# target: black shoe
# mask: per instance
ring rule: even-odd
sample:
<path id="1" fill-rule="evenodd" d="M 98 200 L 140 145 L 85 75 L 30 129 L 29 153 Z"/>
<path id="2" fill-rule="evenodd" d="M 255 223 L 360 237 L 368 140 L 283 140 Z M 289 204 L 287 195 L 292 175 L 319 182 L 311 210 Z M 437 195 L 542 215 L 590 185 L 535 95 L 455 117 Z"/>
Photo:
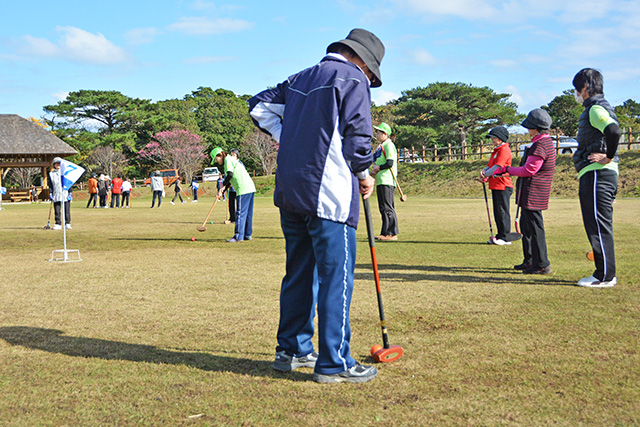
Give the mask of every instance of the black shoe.
<path id="1" fill-rule="evenodd" d="M 532 265 L 528 263 L 523 262 L 522 264 L 515 265 L 513 268 L 517 270 L 527 270 L 532 268 Z"/>
<path id="2" fill-rule="evenodd" d="M 535 274 L 544 275 L 551 274 L 552 272 L 550 265 L 549 266 L 542 268 L 530 268 L 523 271 L 524 274 Z"/>

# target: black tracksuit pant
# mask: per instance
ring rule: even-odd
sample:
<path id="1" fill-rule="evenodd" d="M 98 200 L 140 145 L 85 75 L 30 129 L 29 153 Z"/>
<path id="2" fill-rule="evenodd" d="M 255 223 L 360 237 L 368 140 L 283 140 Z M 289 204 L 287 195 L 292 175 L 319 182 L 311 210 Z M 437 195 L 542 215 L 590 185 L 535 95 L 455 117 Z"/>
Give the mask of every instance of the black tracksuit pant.
<path id="1" fill-rule="evenodd" d="M 376 189 L 379 209 L 382 219 L 381 235 L 386 236 L 396 236 L 399 232 L 397 218 L 394 205 L 394 195 L 395 187 L 387 185 L 377 185 Z"/>
<path id="2" fill-rule="evenodd" d="M 579 180 L 579 195 L 584 226 L 593 251 L 596 270 L 592 275 L 597 279 L 603 281 L 611 281 L 616 275 L 615 255 L 613 229 L 613 202 L 617 193 L 618 175 L 614 170 L 598 170 L 585 173 Z"/>
<path id="3" fill-rule="evenodd" d="M 523 236 L 522 243 L 524 258 L 523 264 L 530 264 L 535 269 L 541 269 L 550 265 L 548 257 L 542 210 L 530 210 L 521 208 L 521 217 L 520 221 L 521 231 Z"/>
<path id="4" fill-rule="evenodd" d="M 61 212 L 62 208 L 61 206 L 62 202 L 53 202 L 54 204 L 54 214 L 55 224 L 60 225 L 61 225 Z M 69 201 L 65 201 L 64 209 L 65 211 L 65 224 L 71 224 L 70 203 Z"/>
<path id="5" fill-rule="evenodd" d="M 503 190 L 492 190 L 492 202 L 494 217 L 497 229 L 496 239 L 506 240 L 506 236 L 510 231 L 510 225 L 511 221 L 510 214 L 510 198 L 513 192 L 513 187 L 507 187 Z"/>

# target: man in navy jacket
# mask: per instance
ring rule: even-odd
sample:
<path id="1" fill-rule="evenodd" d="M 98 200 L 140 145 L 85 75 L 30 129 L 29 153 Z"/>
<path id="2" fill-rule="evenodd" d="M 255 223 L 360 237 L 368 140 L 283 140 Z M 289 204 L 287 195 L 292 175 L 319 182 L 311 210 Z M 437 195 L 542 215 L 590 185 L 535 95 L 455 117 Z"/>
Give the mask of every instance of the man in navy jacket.
<path id="1" fill-rule="evenodd" d="M 360 365 L 350 355 L 350 328 L 349 313 L 353 286 L 356 250 L 356 229 L 359 217 L 359 196 L 369 197 L 374 190 L 374 180 L 368 175 L 368 168 L 373 161 L 370 142 L 372 132 L 370 87 L 379 87 L 381 82 L 379 65 L 384 55 L 384 45 L 374 34 L 362 29 L 353 29 L 345 39 L 331 44 L 321 62 L 290 77 L 275 88 L 263 91 L 249 100 L 250 114 L 256 125 L 279 142 L 278 161 L 274 202 L 280 208 L 282 228 L 286 243 L 286 274 L 282 282 L 280 302 L 280 318 L 274 370 L 289 371 L 302 367 L 314 367 L 314 380 L 321 383 L 369 381 L 377 375 L 376 367 Z M 316 305 L 318 310 L 319 348 L 315 353 L 311 339 L 314 333 L 314 317 Z"/>

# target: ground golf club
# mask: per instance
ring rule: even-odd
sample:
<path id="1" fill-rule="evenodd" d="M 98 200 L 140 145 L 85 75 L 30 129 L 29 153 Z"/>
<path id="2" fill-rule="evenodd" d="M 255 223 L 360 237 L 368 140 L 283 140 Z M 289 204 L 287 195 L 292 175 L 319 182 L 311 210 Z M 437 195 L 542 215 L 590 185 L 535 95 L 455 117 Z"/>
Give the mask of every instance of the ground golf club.
<path id="1" fill-rule="evenodd" d="M 197 229 L 199 232 L 203 232 L 207 230 L 206 226 L 205 225 L 214 209 L 219 199 L 219 197 L 216 197 L 216 199 L 213 204 L 209 212 L 202 225 L 197 227 Z"/>
<path id="2" fill-rule="evenodd" d="M 492 226 L 490 211 L 489 207 L 485 181 L 482 181 L 485 201 L 488 218 L 491 236 L 490 239 L 492 242 L 494 238 Z M 509 242 L 518 240 L 522 238 L 522 234 L 519 231 L 518 221 L 518 217 L 516 214 L 516 228 L 517 232 L 512 232 L 506 233 L 505 240 Z"/>
<path id="3" fill-rule="evenodd" d="M 380 320 L 382 332 L 383 346 L 375 345 L 371 348 L 371 354 L 375 362 L 384 363 L 392 362 L 398 359 L 403 355 L 403 351 L 402 347 L 396 345 L 390 346 L 386 326 L 381 294 L 381 290 L 377 259 L 375 249 L 373 227 L 371 214 L 368 200 L 363 197 L 363 201 L 369 245 L 371 253 L 374 276 L 375 281 Z"/>
<path id="4" fill-rule="evenodd" d="M 53 204 L 53 200 L 50 204 L 50 206 L 48 218 L 47 224 L 43 227 L 46 230 L 51 229 L 50 225 L 50 221 Z"/>

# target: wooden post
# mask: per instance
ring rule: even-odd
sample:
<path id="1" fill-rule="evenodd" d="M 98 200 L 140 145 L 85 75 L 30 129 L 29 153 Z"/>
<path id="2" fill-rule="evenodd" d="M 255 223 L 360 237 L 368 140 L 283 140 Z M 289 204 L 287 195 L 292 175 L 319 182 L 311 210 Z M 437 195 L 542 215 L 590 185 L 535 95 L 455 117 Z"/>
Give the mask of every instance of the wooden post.
<path id="1" fill-rule="evenodd" d="M 437 162 L 439 161 L 438 156 L 438 152 L 437 147 L 434 147 L 434 161 Z"/>
<path id="2" fill-rule="evenodd" d="M 411 146 L 411 157 L 412 161 L 410 162 L 414 163 L 415 161 L 415 150 L 414 146 Z"/>
<path id="3" fill-rule="evenodd" d="M 481 139 L 480 142 L 480 159 L 484 158 L 483 157 L 483 147 L 484 149 L 483 139 Z"/>
<path id="4" fill-rule="evenodd" d="M 451 161 L 452 159 L 451 145 L 449 142 L 448 147 L 448 161 Z"/>

